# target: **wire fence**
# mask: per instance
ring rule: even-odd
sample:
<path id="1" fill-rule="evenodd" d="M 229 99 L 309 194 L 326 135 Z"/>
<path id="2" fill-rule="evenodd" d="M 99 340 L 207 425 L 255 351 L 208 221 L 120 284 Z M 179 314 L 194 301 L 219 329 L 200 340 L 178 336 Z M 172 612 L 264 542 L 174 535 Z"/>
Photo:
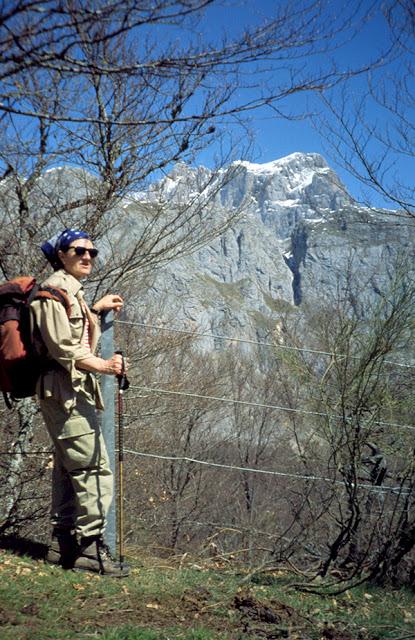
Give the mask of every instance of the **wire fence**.
<path id="1" fill-rule="evenodd" d="M 213 460 L 206 460 L 186 455 L 158 453 L 127 448 L 124 451 L 131 456 L 153 460 L 168 461 L 175 463 L 184 462 L 223 471 L 254 474 L 293 479 L 309 483 L 321 482 L 335 486 L 349 489 L 353 487 L 378 494 L 396 494 L 404 497 L 409 494 L 402 486 L 380 485 L 358 482 L 348 482 L 348 480 L 312 474 L 304 474 L 232 464 L 227 464 Z M 129 400 L 143 400 L 147 394 L 153 395 L 176 396 L 196 400 L 205 400 L 232 405 L 239 405 L 292 413 L 338 421 L 348 422 L 347 417 L 320 411 L 315 411 L 270 403 L 252 401 L 155 386 L 136 385 L 132 384 L 129 392 L 137 391 L 142 392 L 137 396 L 129 396 Z M 240 343 L 270 348 L 283 349 L 339 358 L 345 357 L 345 355 L 314 349 L 303 348 L 243 338 L 238 338 L 191 330 L 181 329 L 146 323 L 116 320 L 116 324 L 137 327 L 144 330 L 177 333 L 197 338 L 206 338 L 225 341 L 234 344 Z M 404 424 L 377 420 L 372 421 L 372 425 L 415 431 L 415 426 Z M 391 366 L 412 368 L 412 365 L 388 360 L 384 362 Z M 126 411 L 125 416 L 140 420 L 140 414 L 131 414 Z"/>
<path id="2" fill-rule="evenodd" d="M 358 356 L 327 351 L 290 345 L 281 344 L 276 341 L 271 342 L 259 341 L 245 338 L 225 336 L 223 335 L 176 328 L 133 321 L 129 321 L 116 319 L 114 323 L 120 325 L 136 326 L 147 330 L 149 329 L 157 331 L 181 334 L 196 338 L 209 338 L 213 340 L 219 340 L 236 344 L 247 344 L 264 347 L 273 348 L 277 350 L 285 350 L 326 356 L 339 359 L 343 358 L 358 359 Z M 412 369 L 415 369 L 415 363 L 403 363 L 384 359 L 383 363 L 393 366 Z"/>
<path id="3" fill-rule="evenodd" d="M 390 479 L 377 483 L 377 478 L 372 478 L 369 472 L 353 476 L 343 469 L 323 467 L 323 473 L 301 472 L 313 463 L 311 459 L 304 467 L 291 470 L 287 465 L 281 464 L 282 468 L 261 464 L 238 464 L 234 462 L 215 459 L 215 455 L 192 455 L 179 449 L 167 451 L 157 451 L 160 447 L 149 447 L 151 440 L 139 447 L 140 433 L 130 431 L 129 444 L 122 449 L 130 460 L 147 460 L 150 465 L 157 460 L 162 465 L 169 463 L 178 467 L 183 464 L 217 472 L 221 477 L 231 473 L 273 479 L 286 479 L 292 485 L 283 486 L 284 491 L 303 492 L 293 485 L 299 483 L 307 487 L 306 494 L 314 485 L 329 486 L 338 496 L 338 500 L 347 500 L 344 496 L 356 490 L 361 491 L 379 501 L 379 512 L 383 513 L 383 501 L 389 498 L 405 502 L 414 490 L 410 484 L 397 481 L 393 474 L 384 476 Z M 168 387 L 158 384 L 132 384 L 126 396 L 126 409 L 123 416 L 135 420 L 139 428 L 142 423 L 148 397 L 157 404 L 157 397 L 164 397 L 167 404 L 169 399 L 180 398 L 188 400 L 191 406 L 200 401 L 227 406 L 238 406 L 304 416 L 316 420 L 336 423 L 341 421 L 343 426 L 354 425 L 357 417 L 343 415 L 282 404 L 243 399 Z M 197 338 L 206 338 L 223 341 L 230 344 L 248 344 L 254 346 L 294 351 L 332 358 L 346 358 L 344 354 L 275 343 L 221 335 L 146 323 L 115 320 L 114 324 L 119 327 L 130 326 L 133 330 L 177 333 Z M 359 425 L 361 429 L 376 427 L 386 427 L 391 430 L 398 429 L 411 433 L 415 430 L 415 425 L 378 420 L 368 414 L 367 424 Z M 13 448 L 0 451 L 0 456 L 12 456 L 17 453 L 23 456 L 51 457 L 53 451 L 46 449 L 24 452 Z M 385 365 L 409 369 L 415 368 L 413 364 L 384 360 Z M 255 525 L 244 528 L 243 523 L 230 521 L 230 529 L 256 531 Z M 213 519 L 204 521 L 199 517 L 192 520 L 201 528 L 212 526 Z M 224 436 L 218 446 L 227 446 L 231 439 Z M 191 518 L 182 516 L 181 522 L 191 522 Z M 127 482 L 131 483 L 135 476 L 129 474 Z M 156 511 L 152 511 L 149 518 L 156 518 Z M 152 474 L 159 480 L 155 466 Z M 168 519 L 165 512 L 159 521 Z M 114 459 L 119 450 L 114 446 Z M 142 479 L 141 472 L 137 471 L 137 478 Z M 138 485 L 138 490 L 145 491 L 143 486 Z M 159 496 L 160 509 L 164 503 Z M 216 522 L 215 527 L 220 528 L 224 526 Z M 285 500 L 284 495 L 274 500 Z M 225 488 L 229 481 L 223 480 Z M 116 419 L 112 422 L 115 431 Z M 132 487 L 129 500 L 134 492 Z M 264 535 L 274 535 L 266 531 Z M 366 475 L 370 480 L 364 482 Z M 393 508 L 387 513 L 394 513 Z"/>
<path id="4" fill-rule="evenodd" d="M 127 457 L 157 462 L 165 464 L 194 466 L 223 474 L 240 474 L 268 478 L 285 479 L 290 483 L 302 483 L 307 487 L 306 494 L 315 485 L 325 485 L 334 489 L 347 502 L 349 496 L 355 491 L 367 493 L 365 500 L 371 500 L 370 495 L 379 501 L 379 517 L 386 517 L 383 502 L 389 496 L 395 500 L 406 501 L 411 494 L 413 488 L 400 482 L 394 483 L 383 480 L 379 482 L 376 476 L 371 477 L 369 468 L 364 468 L 369 481 L 364 481 L 354 477 L 354 482 L 346 471 L 333 470 L 333 474 L 326 475 L 310 472 L 302 473 L 295 470 L 268 468 L 261 464 L 253 466 L 225 462 L 217 459 L 218 455 L 206 456 L 194 456 L 173 450 L 167 453 L 152 450 L 147 447 L 128 446 L 124 450 Z M 353 427 L 358 419 L 356 416 L 348 416 L 271 402 L 222 396 L 185 389 L 163 384 L 132 384 L 129 393 L 126 417 L 137 421 L 138 427 L 143 417 L 141 413 L 128 411 L 130 406 L 134 407 L 134 401 L 139 402 L 144 414 L 146 410 L 145 404 L 149 397 L 156 402 L 158 397 L 165 397 L 168 405 L 168 399 L 181 398 L 189 401 L 190 407 L 199 401 L 206 401 L 214 404 L 258 408 L 273 412 L 281 412 L 333 422 L 341 422 L 343 427 L 349 424 Z M 282 345 L 270 342 L 225 336 L 206 332 L 168 327 L 146 323 L 121 321 L 117 320 L 116 324 L 144 331 L 177 333 L 198 339 L 203 338 L 214 340 L 221 340 L 230 344 L 242 344 L 275 349 L 282 349 L 332 358 L 344 358 L 346 355 L 315 349 L 302 348 L 291 345 Z M 376 427 L 404 430 L 409 433 L 415 431 L 415 425 L 376 419 L 369 414 L 362 421 L 360 428 L 365 429 Z M 415 368 L 412 364 L 385 359 L 384 365 L 408 369 Z M 208 521 L 197 520 L 201 529 L 209 528 Z M 391 507 L 387 517 L 393 517 L 395 512 Z M 284 486 L 283 492 L 290 491 L 289 487 Z M 188 518 L 183 518 L 183 525 L 188 523 Z M 148 416 L 151 425 L 152 416 L 150 412 Z M 273 533 L 267 531 L 266 535 L 272 537 Z M 133 435 L 132 442 L 139 442 Z M 230 480 L 224 480 L 226 487 Z M 220 530 L 223 526 L 216 524 Z M 293 484 L 290 488 L 295 491 Z"/>

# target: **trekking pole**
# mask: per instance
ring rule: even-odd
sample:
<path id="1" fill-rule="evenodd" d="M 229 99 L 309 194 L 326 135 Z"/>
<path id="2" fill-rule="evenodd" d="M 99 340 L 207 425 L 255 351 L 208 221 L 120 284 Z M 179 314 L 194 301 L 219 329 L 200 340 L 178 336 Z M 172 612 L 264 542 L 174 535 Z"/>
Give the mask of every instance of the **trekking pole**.
<path id="1" fill-rule="evenodd" d="M 124 560 L 124 511 L 123 507 L 124 497 L 123 468 L 124 446 L 124 418 L 123 395 L 129 386 L 129 382 L 126 376 L 125 369 L 125 359 L 122 351 L 117 351 L 114 353 L 121 355 L 122 359 L 122 373 L 117 375 L 118 385 L 118 475 L 119 507 L 118 511 L 119 543 L 119 558 L 121 570 L 123 568 Z"/>

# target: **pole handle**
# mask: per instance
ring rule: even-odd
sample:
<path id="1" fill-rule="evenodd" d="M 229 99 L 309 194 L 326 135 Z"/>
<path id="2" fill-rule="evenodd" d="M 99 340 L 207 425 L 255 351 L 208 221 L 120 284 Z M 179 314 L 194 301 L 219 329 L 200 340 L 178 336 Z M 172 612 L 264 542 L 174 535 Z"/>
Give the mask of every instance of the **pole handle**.
<path id="1" fill-rule="evenodd" d="M 129 388 L 130 384 L 125 372 L 125 358 L 122 350 L 116 350 L 114 354 L 121 355 L 122 359 L 122 372 L 121 374 L 116 376 L 118 381 L 119 391 L 121 392 L 125 391 Z"/>

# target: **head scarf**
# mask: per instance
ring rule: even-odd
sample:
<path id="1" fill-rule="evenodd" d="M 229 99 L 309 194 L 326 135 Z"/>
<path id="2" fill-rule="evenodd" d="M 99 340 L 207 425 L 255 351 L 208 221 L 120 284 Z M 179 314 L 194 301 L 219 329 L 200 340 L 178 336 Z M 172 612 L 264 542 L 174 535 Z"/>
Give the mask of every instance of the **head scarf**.
<path id="1" fill-rule="evenodd" d="M 72 242 L 81 238 L 90 239 L 90 237 L 86 232 L 73 229 L 66 229 L 62 232 L 57 234 L 50 239 L 46 241 L 41 245 L 41 249 L 47 259 L 52 266 L 54 270 L 57 270 L 63 267 L 63 266 L 58 256 L 58 250 L 66 251 Z"/>

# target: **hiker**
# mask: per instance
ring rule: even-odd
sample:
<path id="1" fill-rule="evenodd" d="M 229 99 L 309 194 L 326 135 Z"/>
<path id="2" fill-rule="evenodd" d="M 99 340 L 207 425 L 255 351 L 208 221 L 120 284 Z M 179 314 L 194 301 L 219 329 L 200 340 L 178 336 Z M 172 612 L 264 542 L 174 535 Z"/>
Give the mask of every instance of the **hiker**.
<path id="1" fill-rule="evenodd" d="M 66 229 L 40 247 L 55 271 L 41 286 L 61 289 L 67 294 L 70 304 L 69 310 L 55 299 L 41 299 L 32 301 L 33 337 L 37 351 L 45 356 L 45 365 L 36 389 L 43 417 L 55 449 L 52 483 L 52 540 L 47 557 L 48 561 L 70 568 L 95 572 L 106 575 L 121 577 L 128 574 L 128 569 L 113 560 L 103 537 L 107 513 L 113 497 L 113 478 L 105 445 L 99 426 L 95 409 L 103 409 L 102 398 L 98 382 L 94 374 L 120 375 L 124 372 L 122 355 L 114 354 L 108 361 L 94 355 L 100 332 L 99 314 L 108 310 L 120 311 L 124 300 L 118 295 L 105 295 L 89 309 L 84 300 L 82 280 L 89 275 L 98 252 L 88 234 L 82 231 Z"/>

